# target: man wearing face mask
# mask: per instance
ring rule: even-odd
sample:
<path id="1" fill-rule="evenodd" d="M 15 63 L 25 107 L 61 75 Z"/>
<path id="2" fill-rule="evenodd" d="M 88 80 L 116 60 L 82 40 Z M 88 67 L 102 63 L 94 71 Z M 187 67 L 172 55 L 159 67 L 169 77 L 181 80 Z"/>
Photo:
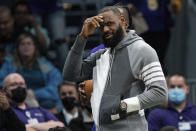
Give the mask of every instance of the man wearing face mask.
<path id="1" fill-rule="evenodd" d="M 194 105 L 193 105 L 186 100 L 186 98 L 189 92 L 189 88 L 187 84 L 186 86 L 186 81 L 184 77 L 180 75 L 172 75 L 168 80 L 169 98 L 168 105 L 166 109 L 156 109 L 152 110 L 148 117 L 149 131 L 157 131 L 161 128 L 167 126 L 175 126 L 179 131 L 183 130 L 190 131 L 188 130 L 195 131 L 196 129 L 196 106 Z"/>
<path id="2" fill-rule="evenodd" d="M 40 107 L 30 107 L 24 102 L 26 98 L 27 94 L 26 84 L 25 83 L 24 79 L 20 74 L 14 73 L 12 74 L 10 74 L 4 79 L 3 84 L 3 89 L 5 90 L 6 94 L 7 97 L 12 109 L 13 109 L 15 113 L 18 117 L 25 125 L 28 129 L 29 127 L 36 131 L 48 130 L 50 128 L 58 126 L 61 127 L 65 126 L 62 124 L 64 123 L 59 122 L 57 118 L 48 111 Z"/>
<path id="3" fill-rule="evenodd" d="M 79 102 L 78 93 L 76 88 L 76 84 L 72 82 L 64 81 L 58 86 L 59 98 L 61 99 L 63 106 L 63 107 L 62 111 L 57 114 L 56 115 L 56 116 L 60 121 L 64 123 L 64 125 L 68 127 L 73 131 L 86 131 L 86 128 L 83 119 L 82 111 L 80 107 L 79 108 L 78 100 Z"/>

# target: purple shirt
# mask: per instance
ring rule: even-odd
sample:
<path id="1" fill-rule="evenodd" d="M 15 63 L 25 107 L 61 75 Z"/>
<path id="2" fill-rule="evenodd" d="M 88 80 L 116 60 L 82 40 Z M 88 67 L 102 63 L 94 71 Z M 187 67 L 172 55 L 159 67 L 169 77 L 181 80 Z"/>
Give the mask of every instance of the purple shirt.
<path id="1" fill-rule="evenodd" d="M 192 131 L 196 131 L 196 106 L 189 103 L 187 103 L 185 109 L 180 113 L 170 105 L 166 108 L 168 109 L 155 109 L 151 111 L 147 119 L 148 123 L 148 125 L 149 131 L 157 131 L 161 128 L 165 126 L 176 126 L 174 127 L 178 128 L 178 123 L 181 122 L 194 122 L 194 124 L 191 124 L 191 129 Z"/>
<path id="2" fill-rule="evenodd" d="M 11 105 L 11 107 L 14 111 L 20 120 L 25 124 L 29 124 L 28 121 L 30 119 L 38 119 L 36 120 L 40 123 L 41 122 L 46 122 L 50 120 L 58 121 L 58 119 L 51 113 L 47 110 L 43 108 L 39 107 L 30 107 L 26 105 L 26 109 L 24 110 L 17 107 L 15 105 Z"/>
<path id="3" fill-rule="evenodd" d="M 99 50 L 102 49 L 106 48 L 105 47 L 104 44 L 101 44 L 97 46 L 92 49 L 89 54 L 90 56 L 93 52 L 94 53 Z"/>

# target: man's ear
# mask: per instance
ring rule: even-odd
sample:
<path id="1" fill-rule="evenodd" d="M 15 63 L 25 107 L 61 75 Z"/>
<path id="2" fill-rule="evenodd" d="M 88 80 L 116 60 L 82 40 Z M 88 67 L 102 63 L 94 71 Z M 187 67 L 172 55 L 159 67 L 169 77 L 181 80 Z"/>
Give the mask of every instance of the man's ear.
<path id="1" fill-rule="evenodd" d="M 189 94 L 190 90 L 190 89 L 189 85 L 186 85 L 186 94 Z"/>
<path id="2" fill-rule="evenodd" d="M 121 25 L 122 26 L 126 27 L 127 25 L 125 18 L 122 14 L 120 17 L 120 21 Z"/>

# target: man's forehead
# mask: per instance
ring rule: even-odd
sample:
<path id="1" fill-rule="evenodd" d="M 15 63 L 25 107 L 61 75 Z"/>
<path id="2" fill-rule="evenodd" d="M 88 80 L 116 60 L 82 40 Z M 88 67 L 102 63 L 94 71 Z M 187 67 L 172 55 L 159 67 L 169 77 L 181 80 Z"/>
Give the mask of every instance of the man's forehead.
<path id="1" fill-rule="evenodd" d="M 170 80 L 170 84 L 185 84 L 184 78 L 182 77 L 172 77 Z"/>
<path id="2" fill-rule="evenodd" d="M 11 75 L 4 79 L 6 80 L 4 82 L 5 84 L 10 83 L 15 83 L 13 82 L 21 83 L 19 82 L 23 83 L 22 82 L 24 83 L 25 82 L 23 78 L 21 76 L 17 75 L 13 74 L 15 75 Z"/>
<path id="3" fill-rule="evenodd" d="M 12 82 L 24 82 L 24 80 L 23 79 L 19 77 L 15 77 L 15 78 L 9 80 Z"/>
<path id="4" fill-rule="evenodd" d="M 68 91 L 72 91 L 76 90 L 75 86 L 71 85 L 62 85 L 61 91 L 65 90 L 67 91 L 70 90 Z"/>

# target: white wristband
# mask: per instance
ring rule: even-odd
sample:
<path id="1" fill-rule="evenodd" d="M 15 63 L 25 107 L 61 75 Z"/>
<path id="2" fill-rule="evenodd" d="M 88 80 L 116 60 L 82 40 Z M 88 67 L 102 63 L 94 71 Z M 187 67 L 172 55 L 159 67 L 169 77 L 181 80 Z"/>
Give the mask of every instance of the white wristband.
<path id="1" fill-rule="evenodd" d="M 127 105 L 127 113 L 129 113 L 135 111 L 140 110 L 141 106 L 140 105 L 138 97 L 130 97 L 132 98 L 128 98 L 121 101 L 124 101 Z"/>

